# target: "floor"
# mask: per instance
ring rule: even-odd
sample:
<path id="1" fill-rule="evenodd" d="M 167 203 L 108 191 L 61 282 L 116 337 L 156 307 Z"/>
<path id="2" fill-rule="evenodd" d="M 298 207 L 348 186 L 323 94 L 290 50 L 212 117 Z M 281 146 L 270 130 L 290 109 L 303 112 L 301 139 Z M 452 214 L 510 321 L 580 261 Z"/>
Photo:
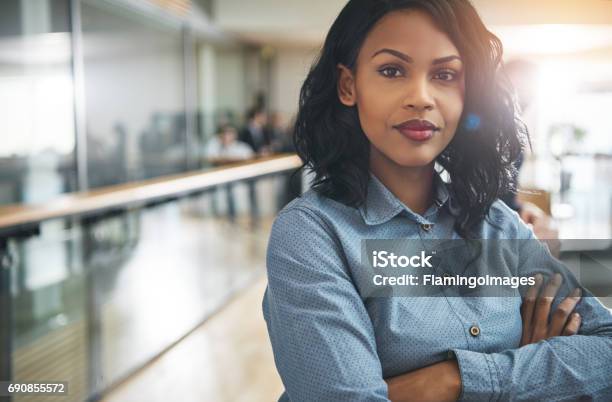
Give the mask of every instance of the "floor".
<path id="1" fill-rule="evenodd" d="M 127 381 L 108 393 L 102 402 L 167 401 L 264 402 L 275 401 L 282 392 L 283 387 L 275 368 L 272 353 L 260 307 L 266 280 L 262 278 L 175 346 L 136 374 Z"/>
<path id="2" fill-rule="evenodd" d="M 276 371 L 264 321 L 261 314 L 261 301 L 265 287 L 265 279 L 262 278 L 174 347 L 136 374 L 129 380 L 113 390 L 101 401 L 106 402 L 132 402 L 136 401 L 159 402 L 163 401 L 200 402 L 268 402 L 277 400 L 284 388 Z"/>

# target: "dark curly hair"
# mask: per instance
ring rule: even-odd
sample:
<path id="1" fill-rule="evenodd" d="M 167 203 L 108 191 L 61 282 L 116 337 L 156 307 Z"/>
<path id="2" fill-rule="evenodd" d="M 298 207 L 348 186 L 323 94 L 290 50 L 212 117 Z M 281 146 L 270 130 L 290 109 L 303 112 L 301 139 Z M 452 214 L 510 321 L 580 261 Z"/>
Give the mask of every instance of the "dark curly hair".
<path id="1" fill-rule="evenodd" d="M 501 69 L 502 45 L 499 39 L 487 29 L 468 0 L 350 0 L 342 10 L 331 27 L 319 56 L 311 68 L 301 89 L 294 135 L 295 148 L 303 163 L 303 168 L 310 169 L 315 173 L 313 188 L 321 194 L 350 206 L 360 206 L 365 200 L 369 175 L 369 142 L 360 126 L 357 108 L 344 106 L 337 96 L 338 64 L 342 64 L 355 71 L 357 56 L 367 34 L 384 15 L 401 9 L 419 9 L 428 13 L 458 49 L 465 64 L 466 76 L 465 102 L 460 124 L 453 139 L 435 161 L 450 175 L 450 190 L 461 211 L 457 217 L 455 228 L 461 236 L 466 237 L 486 218 L 493 202 L 502 195 L 514 190 L 516 170 L 513 164 L 520 154 L 527 135 L 526 127 L 521 123 L 511 87 Z"/>

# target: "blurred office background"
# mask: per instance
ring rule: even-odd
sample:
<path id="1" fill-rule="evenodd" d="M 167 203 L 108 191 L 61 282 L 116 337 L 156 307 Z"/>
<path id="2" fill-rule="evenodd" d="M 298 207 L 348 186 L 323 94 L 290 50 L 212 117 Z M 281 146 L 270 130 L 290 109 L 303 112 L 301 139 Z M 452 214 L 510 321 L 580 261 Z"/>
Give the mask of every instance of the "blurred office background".
<path id="1" fill-rule="evenodd" d="M 61 400 L 150 401 L 273 401 L 283 389 L 275 369 L 260 306 L 265 283 L 265 248 L 270 226 L 276 212 L 306 186 L 294 172 L 300 162 L 292 153 L 290 134 L 300 86 L 330 24 L 345 2 L 341 0 L 2 0 L 0 10 L 0 380 L 27 381 L 46 380 L 69 381 L 69 396 Z M 506 62 L 520 72 L 513 78 L 524 103 L 524 118 L 531 132 L 532 149 L 526 152 L 520 178 L 521 197 L 537 204 L 557 221 L 562 239 L 580 239 L 566 246 L 566 253 L 586 250 L 604 266 L 610 259 L 612 218 L 612 2 L 605 0 L 473 1 L 489 28 L 504 41 Z M 26 394 L 11 399 L 15 401 L 48 400 Z"/>

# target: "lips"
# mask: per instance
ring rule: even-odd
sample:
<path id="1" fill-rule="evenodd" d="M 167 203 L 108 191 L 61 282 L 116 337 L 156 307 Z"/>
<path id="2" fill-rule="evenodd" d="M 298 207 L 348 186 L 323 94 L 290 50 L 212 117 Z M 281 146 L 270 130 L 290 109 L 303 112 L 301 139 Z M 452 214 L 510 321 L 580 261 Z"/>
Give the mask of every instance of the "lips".
<path id="1" fill-rule="evenodd" d="M 434 132 L 439 130 L 440 128 L 431 122 L 427 120 L 414 119 L 395 126 L 394 126 L 398 131 L 411 140 L 420 142 L 429 140 L 434 134 Z"/>

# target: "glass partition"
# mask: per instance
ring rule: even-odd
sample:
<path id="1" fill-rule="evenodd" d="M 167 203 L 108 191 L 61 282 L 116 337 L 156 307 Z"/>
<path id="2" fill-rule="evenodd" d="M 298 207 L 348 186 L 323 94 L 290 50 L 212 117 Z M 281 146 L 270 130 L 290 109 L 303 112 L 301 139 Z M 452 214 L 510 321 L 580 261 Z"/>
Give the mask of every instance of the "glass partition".
<path id="1" fill-rule="evenodd" d="M 71 66 L 72 58 L 68 0 L 45 1 L 29 0 L 3 0 L 0 5 L 0 204 L 15 203 L 43 203 L 63 192 L 73 191 L 76 187 L 75 157 L 74 94 Z"/>
<path id="2" fill-rule="evenodd" d="M 181 25 L 163 17 L 155 18 L 148 14 L 140 13 L 118 3 L 104 0 L 84 0 L 81 7 L 85 102 L 87 129 L 87 161 L 89 187 L 96 187 L 180 172 L 187 170 L 187 149 L 186 133 L 183 30 Z"/>
<path id="3" fill-rule="evenodd" d="M 82 401 L 100 394 L 146 364 L 183 337 L 265 272 L 265 252 L 270 225 L 280 206 L 270 194 L 280 194 L 285 174 L 252 180 L 257 205 L 255 212 L 248 196 L 250 186 L 243 181 L 207 190 L 199 194 L 148 207 L 112 212 L 95 218 L 49 221 L 42 224 L 39 232 L 9 238 L 8 253 L 11 257 L 7 272 L 9 289 L 0 289 L 0 295 L 8 291 L 9 300 L 0 304 L 1 309 L 10 309 L 9 321 L 0 322 L 0 328 L 9 330 L 11 380 L 16 381 L 51 380 L 68 382 L 70 400 Z M 233 197 L 234 209 L 229 211 L 225 199 Z M 15 396 L 14 401 L 26 401 L 33 396 Z M 6 320 L 6 312 L 0 311 L 0 320 Z"/>

